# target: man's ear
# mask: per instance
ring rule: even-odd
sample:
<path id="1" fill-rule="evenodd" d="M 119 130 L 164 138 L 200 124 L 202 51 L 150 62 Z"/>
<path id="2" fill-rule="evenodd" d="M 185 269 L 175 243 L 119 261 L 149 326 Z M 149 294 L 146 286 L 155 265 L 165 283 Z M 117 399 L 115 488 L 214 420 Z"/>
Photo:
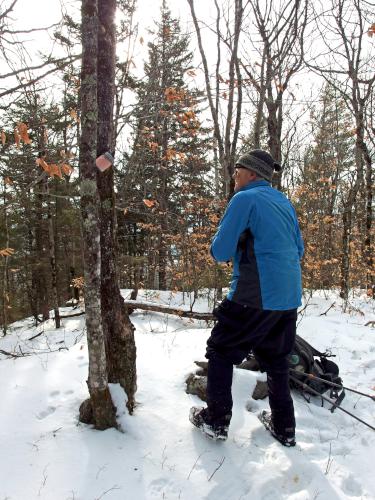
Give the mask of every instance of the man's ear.
<path id="1" fill-rule="evenodd" d="M 257 176 L 257 174 L 251 170 L 247 170 L 249 175 L 248 176 L 249 180 L 254 180 Z"/>

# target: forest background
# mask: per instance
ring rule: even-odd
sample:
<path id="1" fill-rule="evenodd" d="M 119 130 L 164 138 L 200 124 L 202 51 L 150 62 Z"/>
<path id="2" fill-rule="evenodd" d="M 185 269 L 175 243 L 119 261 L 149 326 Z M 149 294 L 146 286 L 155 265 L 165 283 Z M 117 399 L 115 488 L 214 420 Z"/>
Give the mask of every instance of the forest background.
<path id="1" fill-rule="evenodd" d="M 10 323 L 29 315 L 37 323 L 48 319 L 53 309 L 57 329 L 60 321 L 59 307 L 73 298 L 77 301 L 86 281 L 86 312 L 101 306 L 105 341 L 113 352 L 107 358 L 110 380 L 121 381 L 120 369 L 128 370 L 121 383 L 127 393 L 130 412 L 135 384 L 135 368 L 120 367 L 122 360 L 135 357 L 130 320 L 119 302 L 117 287 L 133 289 L 135 299 L 138 289 L 169 290 L 209 294 L 213 304 L 222 297 L 222 288 L 228 285 L 231 267 L 214 263 L 209 254 L 210 241 L 233 189 L 232 176 L 236 157 L 247 149 L 266 148 L 284 168 L 273 180 L 274 186 L 286 193 L 296 207 L 306 247 L 303 268 L 304 287 L 307 294 L 317 289 L 337 289 L 347 303 L 351 289 L 365 288 L 370 298 L 374 292 L 373 160 L 375 143 L 374 106 L 374 4 L 365 0 L 332 0 L 323 3 L 307 0 L 227 0 L 160 2 L 153 22 L 146 5 L 137 0 L 61 2 L 61 19 L 47 27 L 42 14 L 23 24 L 21 0 L 0 1 L 0 253 L 1 328 L 4 336 Z M 89 161 L 94 150 L 98 155 L 108 149 L 115 157 L 114 169 L 99 173 Z M 116 15 L 117 56 L 111 67 L 111 54 L 116 47 L 108 15 Z M 95 51 L 96 68 L 82 58 L 82 43 L 87 54 Z M 94 7 L 98 31 L 91 31 L 93 17 L 84 14 Z M 126 328 L 117 338 L 115 320 Z M 40 15 L 46 2 L 36 2 Z M 99 286 L 99 295 L 87 293 Z"/>

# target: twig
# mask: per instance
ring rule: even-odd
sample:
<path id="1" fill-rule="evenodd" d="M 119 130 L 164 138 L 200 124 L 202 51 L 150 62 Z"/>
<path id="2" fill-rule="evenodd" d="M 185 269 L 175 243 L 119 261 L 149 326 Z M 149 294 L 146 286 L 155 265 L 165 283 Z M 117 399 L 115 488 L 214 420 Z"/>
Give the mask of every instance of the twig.
<path id="1" fill-rule="evenodd" d="M 326 316 L 329 311 L 335 306 L 335 302 L 333 302 L 329 308 L 324 312 L 319 315 L 321 316 Z"/>
<path id="2" fill-rule="evenodd" d="M 28 339 L 26 340 L 30 341 L 38 337 L 44 333 L 44 330 L 42 330 L 42 331 Z"/>
<path id="3" fill-rule="evenodd" d="M 0 354 L 5 354 L 3 355 L 9 356 L 13 358 L 19 358 L 24 357 L 30 355 L 31 355 L 31 353 L 27 353 L 17 354 L 13 353 L 0 349 Z"/>
<path id="4" fill-rule="evenodd" d="M 223 464 L 225 460 L 225 456 L 223 456 L 219 463 L 218 464 L 218 465 L 211 475 L 208 479 L 208 481 L 210 481 L 216 472 L 220 469 Z"/>
<path id="5" fill-rule="evenodd" d="M 48 476 L 46 475 L 46 471 L 49 466 L 49 464 L 47 464 L 43 471 L 43 478 L 38 494 L 39 497 L 41 494 L 41 490 L 45 487 Z"/>
<path id="6" fill-rule="evenodd" d="M 98 471 L 96 475 L 96 478 L 97 480 L 101 472 L 107 469 L 107 464 L 103 465 L 103 466 L 98 468 Z"/>
<path id="7" fill-rule="evenodd" d="M 329 454 L 329 455 L 326 468 L 325 473 L 326 476 L 328 474 L 332 464 L 333 460 L 331 457 L 331 443 L 330 441 Z"/>
<path id="8" fill-rule="evenodd" d="M 196 465 L 203 454 L 207 452 L 205 451 L 203 452 L 198 456 L 191 469 L 187 477 L 187 480 L 189 480 L 192 473 Z"/>
<path id="9" fill-rule="evenodd" d="M 4 350 L 0 349 L 0 354 L 4 354 L 5 356 L 9 356 L 13 358 L 20 358 L 28 356 L 46 354 L 46 353 L 50 353 L 59 352 L 63 350 L 69 350 L 69 348 L 65 346 L 60 347 L 57 349 L 53 349 L 49 348 L 44 350 L 35 350 L 32 352 L 23 352 L 20 346 L 18 346 L 21 353 L 21 354 L 12 353 Z"/>
<path id="10" fill-rule="evenodd" d="M 163 470 L 164 466 L 164 465 L 167 459 L 166 455 L 165 454 L 165 450 L 166 452 L 167 445 L 165 445 L 162 453 L 162 457 L 161 466 Z"/>
<path id="11" fill-rule="evenodd" d="M 298 312 L 298 317 L 300 317 L 301 318 L 299 320 L 297 325 L 298 327 L 303 318 L 305 313 L 305 310 L 310 306 L 316 305 L 312 303 L 310 305 L 311 295 L 307 300 L 305 306 L 301 309 Z"/>
<path id="12" fill-rule="evenodd" d="M 310 306 L 313 306 L 317 304 L 311 303 L 311 304 L 307 302 L 303 308 L 298 311 L 298 315 L 302 315 L 305 310 Z"/>
<path id="13" fill-rule="evenodd" d="M 111 488 L 103 492 L 100 496 L 95 498 L 95 500 L 100 500 L 108 493 L 112 491 L 122 489 L 117 485 L 116 485 Z"/>

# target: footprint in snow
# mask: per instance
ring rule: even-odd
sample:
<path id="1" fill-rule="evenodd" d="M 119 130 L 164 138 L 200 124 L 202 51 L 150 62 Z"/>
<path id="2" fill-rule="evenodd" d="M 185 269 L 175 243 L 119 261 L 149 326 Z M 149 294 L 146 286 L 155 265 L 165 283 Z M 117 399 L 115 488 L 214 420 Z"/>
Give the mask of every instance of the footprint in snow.
<path id="1" fill-rule="evenodd" d="M 371 361 L 366 362 L 362 364 L 363 368 L 366 369 L 371 369 L 375 367 L 375 360 L 371 360 Z"/>
<path id="2" fill-rule="evenodd" d="M 44 410 L 38 414 L 37 414 L 36 418 L 39 420 L 42 420 L 46 418 L 50 415 L 54 413 L 56 411 L 56 407 L 49 406 L 46 410 Z"/>
<path id="3" fill-rule="evenodd" d="M 168 480 L 163 478 L 159 478 L 154 480 L 150 482 L 148 490 L 151 498 L 157 498 L 158 500 L 161 498 L 177 498 L 180 492 L 176 490 L 175 486 Z"/>
<path id="4" fill-rule="evenodd" d="M 344 479 L 342 485 L 344 493 L 345 493 L 349 496 L 361 496 L 363 493 L 361 484 L 356 480 L 352 474 L 351 474 L 346 478 Z"/>

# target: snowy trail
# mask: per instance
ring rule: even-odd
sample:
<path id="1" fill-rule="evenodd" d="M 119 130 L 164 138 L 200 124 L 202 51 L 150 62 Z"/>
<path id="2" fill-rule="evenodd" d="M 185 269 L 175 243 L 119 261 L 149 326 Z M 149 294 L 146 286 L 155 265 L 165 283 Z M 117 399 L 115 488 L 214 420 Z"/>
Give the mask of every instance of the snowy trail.
<path id="1" fill-rule="evenodd" d="M 194 360 L 203 360 L 205 342 L 210 330 L 203 324 L 160 314 L 146 314 L 139 312 L 131 316 L 136 326 L 138 378 L 137 407 L 134 417 L 127 415 L 122 390 L 117 386 L 111 386 L 124 434 L 114 430 L 99 432 L 77 422 L 78 406 L 86 396 L 87 358 L 86 341 L 82 333 L 84 318 L 65 320 L 63 330 L 55 331 L 52 322 L 46 323 L 44 334 L 32 341 L 24 341 L 38 332 L 25 321 L 13 325 L 10 335 L 0 340 L 0 348 L 5 350 L 22 349 L 64 349 L 56 352 L 44 353 L 13 360 L 0 358 L 1 399 L 0 426 L 0 500 L 28 500 L 37 499 L 60 500 L 92 500 L 96 499 L 131 500 L 167 499 L 206 500 L 298 500 L 375 499 L 375 476 L 372 469 L 375 459 L 375 433 L 336 409 L 333 415 L 316 400 L 309 404 L 298 394 L 294 393 L 297 421 L 297 446 L 293 449 L 284 448 L 268 435 L 255 416 L 268 402 L 249 399 L 257 379 L 264 375 L 235 369 L 233 388 L 234 413 L 228 440 L 224 443 L 212 443 L 192 427 L 187 418 L 190 406 L 202 404 L 198 398 L 185 393 L 185 378 L 194 368 Z M 339 308 L 334 308 L 325 316 L 318 316 L 333 302 L 316 295 L 299 325 L 299 333 L 319 349 L 332 348 L 346 385 L 369 392 L 375 385 L 374 329 L 363 325 L 374 318 L 374 305 L 363 300 L 358 306 L 366 314 L 343 314 Z M 370 399 L 347 393 L 343 406 L 374 425 L 375 404 Z M 199 305 L 202 311 L 208 308 L 203 299 Z M 181 297 L 174 296 L 175 305 L 180 305 Z M 162 296 L 154 300 L 170 300 Z"/>

